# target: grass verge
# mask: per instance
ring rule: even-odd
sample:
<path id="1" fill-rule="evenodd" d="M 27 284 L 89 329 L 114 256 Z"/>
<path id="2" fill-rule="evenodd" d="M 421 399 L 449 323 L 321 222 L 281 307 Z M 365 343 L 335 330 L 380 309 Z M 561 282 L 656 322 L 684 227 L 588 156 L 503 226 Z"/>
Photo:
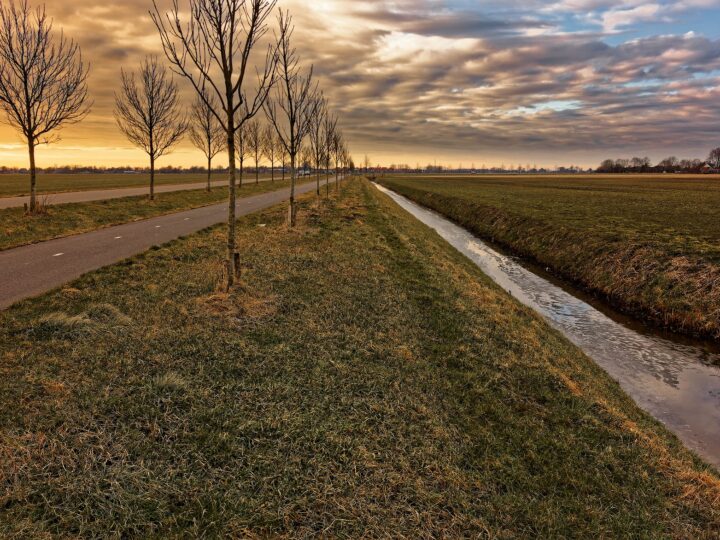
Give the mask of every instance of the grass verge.
<path id="1" fill-rule="evenodd" d="M 284 207 L 241 218 L 238 237 L 245 268 L 241 285 L 229 295 L 218 292 L 223 246 L 223 229 L 214 228 L 89 275 L 56 292 L 23 303 L 0 315 L 0 536 L 249 537 L 635 537 L 711 538 L 720 525 L 720 480 L 647 415 L 643 414 L 605 373 L 535 315 L 502 292 L 473 265 L 363 181 L 345 184 L 338 198 L 323 202 L 304 197 L 297 230 L 286 230 Z"/>
<path id="2" fill-rule="evenodd" d="M 565 279 L 606 300 L 620 310 L 656 325 L 682 333 L 720 339 L 720 229 L 715 210 L 720 202 L 720 182 L 715 178 L 673 177 L 598 176 L 590 178 L 523 177 L 453 178 L 387 178 L 380 181 L 387 187 L 446 216 L 480 237 L 503 246 L 518 254 L 541 264 Z"/>
<path id="3" fill-rule="evenodd" d="M 161 194 L 152 202 L 147 196 L 122 198 L 102 201 L 66 204 L 48 207 L 47 213 L 39 215 L 26 215 L 22 208 L 0 210 L 0 251 L 20 246 L 91 231 L 101 228 L 159 216 L 223 202 L 228 198 L 228 188 L 215 188 L 209 193 L 203 190 L 183 191 Z M 277 190 L 288 186 L 289 182 L 279 182 L 272 183 L 246 184 L 238 192 L 238 197 L 244 197 Z"/>
<path id="4" fill-rule="evenodd" d="M 43 195 L 55 193 L 95 190 L 128 188 L 149 186 L 149 173 L 133 174 L 69 174 L 39 173 L 37 181 L 38 194 Z M 30 195 L 29 174 L 0 174 L 0 197 L 8 197 Z M 155 178 L 156 186 L 198 183 L 201 184 L 207 181 L 207 173 L 157 173 Z M 225 174 L 213 173 L 212 182 L 222 181 L 227 178 Z M 246 179 L 254 183 L 254 172 Z M 276 180 L 279 180 L 281 175 L 276 173 Z M 262 174 L 261 178 L 268 177 Z"/>

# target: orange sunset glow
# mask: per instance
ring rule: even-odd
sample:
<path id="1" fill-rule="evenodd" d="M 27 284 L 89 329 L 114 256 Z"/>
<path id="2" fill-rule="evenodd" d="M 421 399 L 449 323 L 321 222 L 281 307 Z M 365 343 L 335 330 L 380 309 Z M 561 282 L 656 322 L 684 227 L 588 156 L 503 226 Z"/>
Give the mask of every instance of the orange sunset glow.
<path id="1" fill-rule="evenodd" d="M 597 165 L 602 158 L 631 153 L 659 159 L 670 153 L 703 158 L 717 136 L 716 120 L 720 101 L 717 26 L 709 23 L 717 14 L 718 2 L 692 1 L 649 4 L 634 1 L 476 2 L 413 0 L 362 3 L 349 0 L 306 2 L 291 0 L 280 3 L 294 12 L 297 40 L 305 65 L 313 64 L 325 92 L 339 115 L 357 162 L 367 153 L 374 163 L 390 163 L 493 166 L 516 163 Z M 134 69 L 146 54 L 162 55 L 159 38 L 148 14 L 149 4 L 144 0 L 103 3 L 87 0 L 72 2 L 49 0 L 45 5 L 56 26 L 79 43 L 85 59 L 91 63 L 89 91 L 93 104 L 91 113 L 81 124 L 64 128 L 60 143 L 38 148 L 38 165 L 69 164 L 143 166 L 143 153 L 132 147 L 118 130 L 112 113 L 121 68 Z M 11 166 L 26 166 L 25 144 L 8 126 L 0 126 L 0 164 Z M 186 139 L 172 154 L 163 158 L 159 165 L 202 166 L 202 157 Z M 187 106 L 193 93 L 178 79 Z M 163 0 L 158 5 L 166 8 L 171 2 Z"/>

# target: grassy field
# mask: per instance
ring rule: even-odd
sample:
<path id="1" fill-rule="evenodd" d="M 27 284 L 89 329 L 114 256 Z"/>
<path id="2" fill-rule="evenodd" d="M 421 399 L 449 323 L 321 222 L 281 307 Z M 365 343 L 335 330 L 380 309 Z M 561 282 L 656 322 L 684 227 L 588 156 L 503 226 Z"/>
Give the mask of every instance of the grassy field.
<path id="1" fill-rule="evenodd" d="M 304 197 L 297 229 L 290 231 L 284 226 L 285 207 L 242 218 L 238 235 L 245 268 L 241 285 L 229 295 L 220 292 L 223 232 L 220 227 L 183 239 L 116 266 L 95 272 L 57 291 L 0 313 L 0 536 L 127 537 L 530 537 L 642 537 L 711 538 L 720 526 L 720 478 L 692 457 L 657 423 L 641 412 L 607 375 L 539 318 L 493 285 L 478 269 L 363 181 L 344 186 L 340 197 L 326 202 Z"/>
<path id="2" fill-rule="evenodd" d="M 19 246 L 90 231 L 105 227 L 153 217 L 222 202 L 228 198 L 227 188 L 215 188 L 209 193 L 203 190 L 195 190 L 159 194 L 154 202 L 147 197 L 131 197 L 102 201 L 78 203 L 50 206 L 45 215 L 27 216 L 22 208 L 0 210 L 0 251 Z M 246 197 L 287 187 L 290 181 L 244 185 L 238 192 L 238 197 Z"/>
<path id="3" fill-rule="evenodd" d="M 597 176 L 579 177 L 508 177 L 390 177 L 381 180 L 383 184 L 449 217 L 481 237 L 494 241 L 549 268 L 561 276 L 606 299 L 622 310 L 676 331 L 720 338 L 720 220 L 716 217 L 720 203 L 720 178 L 682 175 L 652 176 Z"/>
<path id="4" fill-rule="evenodd" d="M 142 187 L 149 186 L 149 174 L 38 174 L 38 193 L 53 193 L 134 187 Z M 0 197 L 28 195 L 30 192 L 28 175 L 12 174 L 0 174 Z M 207 181 L 207 173 L 190 174 L 167 174 L 157 173 L 156 178 L 156 185 L 168 185 L 196 183 L 202 183 Z M 212 182 L 225 180 L 225 174 L 213 174 Z M 254 172 L 245 177 L 245 183 L 251 183 L 255 181 Z M 276 179 L 280 179 L 279 174 Z"/>

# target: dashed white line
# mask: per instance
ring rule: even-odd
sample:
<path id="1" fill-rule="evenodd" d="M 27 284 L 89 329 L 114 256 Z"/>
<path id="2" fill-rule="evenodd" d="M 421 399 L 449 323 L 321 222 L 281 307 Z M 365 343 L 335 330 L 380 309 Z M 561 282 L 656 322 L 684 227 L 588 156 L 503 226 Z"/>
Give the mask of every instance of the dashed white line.
<path id="1" fill-rule="evenodd" d="M 52 256 L 54 257 L 59 257 L 64 255 L 64 253 L 60 252 L 62 253 L 57 253 Z"/>
<path id="2" fill-rule="evenodd" d="M 155 226 L 156 229 L 161 228 L 161 227 L 162 226 L 159 225 Z"/>
<path id="3" fill-rule="evenodd" d="M 122 239 L 122 236 L 117 236 L 113 239 L 119 240 L 117 239 Z"/>

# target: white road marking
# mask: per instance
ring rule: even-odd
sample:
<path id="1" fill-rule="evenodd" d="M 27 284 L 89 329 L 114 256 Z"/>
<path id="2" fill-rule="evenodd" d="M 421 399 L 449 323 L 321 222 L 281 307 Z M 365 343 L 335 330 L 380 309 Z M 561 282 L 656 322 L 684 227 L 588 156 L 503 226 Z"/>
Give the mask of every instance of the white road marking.
<path id="1" fill-rule="evenodd" d="M 64 255 L 64 253 L 56 253 L 58 254 L 54 254 L 53 257 L 59 257 Z"/>
<path id="2" fill-rule="evenodd" d="M 159 225 L 154 227 L 157 228 L 155 229 L 160 228 L 162 227 Z"/>
<path id="3" fill-rule="evenodd" d="M 116 240 L 121 239 L 122 239 L 122 236 L 116 236 L 115 238 Z"/>
<path id="4" fill-rule="evenodd" d="M 189 218 L 185 218 L 184 221 L 188 221 L 191 219 Z"/>

